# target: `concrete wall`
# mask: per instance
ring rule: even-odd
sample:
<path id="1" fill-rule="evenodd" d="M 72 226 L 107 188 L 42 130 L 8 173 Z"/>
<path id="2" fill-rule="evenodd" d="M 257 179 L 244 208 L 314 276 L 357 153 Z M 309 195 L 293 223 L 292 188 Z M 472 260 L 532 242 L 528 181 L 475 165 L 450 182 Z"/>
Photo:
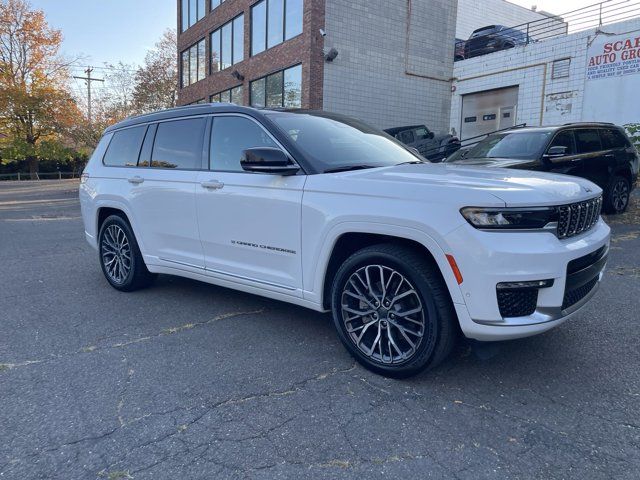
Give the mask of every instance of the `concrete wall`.
<path id="1" fill-rule="evenodd" d="M 498 24 L 508 26 L 515 26 L 542 19 L 548 19 L 549 16 L 514 4 L 504 0 L 458 0 L 458 14 L 456 28 L 456 38 L 464 40 L 468 39 L 472 32 L 477 29 L 485 26 Z M 531 0 L 532 4 L 535 4 L 535 0 Z"/>
<path id="2" fill-rule="evenodd" d="M 518 85 L 519 89 L 516 124 L 525 123 L 529 125 L 551 125 L 579 121 L 583 121 L 583 106 L 586 74 L 588 44 L 594 40 L 595 30 L 589 30 L 577 33 L 529 45 L 466 60 L 455 62 L 454 75 L 456 79 L 453 84 L 456 90 L 452 98 L 451 118 L 450 125 L 460 132 L 462 99 L 465 94 Z M 603 26 L 602 30 L 611 35 L 640 29 L 640 18 L 624 22 Z M 552 79 L 554 61 L 570 58 L 569 75 L 563 78 Z"/>
<path id="3" fill-rule="evenodd" d="M 357 117 L 381 128 L 411 124 L 425 124 L 437 131 L 447 131 L 449 126 L 451 87 L 450 79 L 453 73 L 453 52 L 456 18 L 456 0 L 327 0 L 325 14 L 325 50 L 335 47 L 340 55 L 331 63 L 324 63 L 324 109 Z M 409 7 L 411 11 L 410 21 L 407 22 Z M 409 41 L 407 47 L 407 31 L 409 31 Z"/>

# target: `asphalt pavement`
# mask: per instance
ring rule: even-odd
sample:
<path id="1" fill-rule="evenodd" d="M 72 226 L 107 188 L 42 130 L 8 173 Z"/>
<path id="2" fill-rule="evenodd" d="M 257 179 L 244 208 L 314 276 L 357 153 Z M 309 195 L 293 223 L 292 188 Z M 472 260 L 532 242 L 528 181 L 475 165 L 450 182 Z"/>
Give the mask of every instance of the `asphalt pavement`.
<path id="1" fill-rule="evenodd" d="M 628 214 L 610 220 L 614 232 L 608 270 L 598 295 L 577 316 L 557 329 L 537 337 L 478 348 L 464 341 L 442 367 L 408 380 L 389 380 L 358 367 L 338 341 L 329 316 L 275 301 L 176 277 L 160 276 L 154 287 L 134 293 L 120 293 L 109 287 L 100 270 L 96 253 L 85 243 L 77 196 L 77 182 L 0 182 L 0 479 L 171 479 L 272 478 L 597 479 L 640 479 L 640 196 Z"/>

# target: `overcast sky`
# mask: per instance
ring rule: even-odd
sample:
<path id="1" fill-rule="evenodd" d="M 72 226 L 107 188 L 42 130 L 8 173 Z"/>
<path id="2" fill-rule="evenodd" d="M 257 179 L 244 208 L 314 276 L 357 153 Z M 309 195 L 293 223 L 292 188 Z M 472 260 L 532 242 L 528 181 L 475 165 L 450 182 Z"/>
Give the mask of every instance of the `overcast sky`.
<path id="1" fill-rule="evenodd" d="M 533 5 L 537 6 L 539 10 L 544 10 L 551 13 L 560 14 L 599 3 L 599 0 L 508 0 L 511 2 L 530 9 Z"/>

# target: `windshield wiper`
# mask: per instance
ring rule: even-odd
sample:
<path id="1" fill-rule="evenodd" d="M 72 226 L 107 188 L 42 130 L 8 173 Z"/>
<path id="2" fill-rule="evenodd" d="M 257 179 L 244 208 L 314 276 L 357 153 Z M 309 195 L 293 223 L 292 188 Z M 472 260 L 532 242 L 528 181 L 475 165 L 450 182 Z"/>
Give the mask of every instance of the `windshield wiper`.
<path id="1" fill-rule="evenodd" d="M 354 165 L 346 165 L 325 170 L 324 173 L 333 173 L 349 171 L 354 170 L 368 169 L 372 168 L 376 168 L 375 166 L 364 164 L 358 164 Z"/>

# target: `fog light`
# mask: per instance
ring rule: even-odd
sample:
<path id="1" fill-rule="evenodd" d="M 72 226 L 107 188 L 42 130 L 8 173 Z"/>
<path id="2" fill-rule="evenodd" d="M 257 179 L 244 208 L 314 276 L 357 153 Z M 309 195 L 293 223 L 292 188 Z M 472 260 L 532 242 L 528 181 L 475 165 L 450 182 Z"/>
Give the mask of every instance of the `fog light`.
<path id="1" fill-rule="evenodd" d="M 546 280 L 530 281 L 508 282 L 502 282 L 497 284 L 497 289 L 501 290 L 504 289 L 533 289 L 548 288 L 554 285 L 554 279 L 548 279 Z"/>

